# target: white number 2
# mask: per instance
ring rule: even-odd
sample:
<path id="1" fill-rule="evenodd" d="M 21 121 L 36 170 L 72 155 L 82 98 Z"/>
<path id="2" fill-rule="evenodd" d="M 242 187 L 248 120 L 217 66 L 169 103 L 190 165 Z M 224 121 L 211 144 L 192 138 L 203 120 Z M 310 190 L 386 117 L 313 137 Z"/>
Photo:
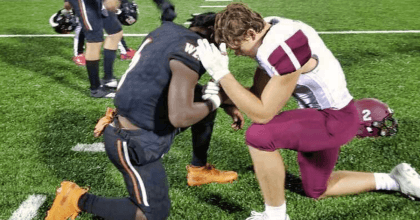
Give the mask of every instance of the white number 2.
<path id="1" fill-rule="evenodd" d="M 372 120 L 371 116 L 370 118 L 371 112 L 369 109 L 365 109 L 362 111 L 363 116 L 363 120 L 365 121 L 369 121 Z"/>

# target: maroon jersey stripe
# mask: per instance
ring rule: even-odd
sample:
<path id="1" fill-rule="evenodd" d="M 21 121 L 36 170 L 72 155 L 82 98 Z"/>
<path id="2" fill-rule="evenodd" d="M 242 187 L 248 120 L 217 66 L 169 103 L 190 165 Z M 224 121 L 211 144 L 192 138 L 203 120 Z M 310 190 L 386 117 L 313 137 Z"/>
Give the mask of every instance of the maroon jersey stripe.
<path id="1" fill-rule="evenodd" d="M 278 73 L 281 75 L 287 74 L 295 71 L 297 69 L 295 69 L 293 64 L 289 57 L 285 52 L 281 46 L 278 46 L 271 54 L 268 59 L 269 63 L 273 66 L 274 66 Z"/>
<path id="2" fill-rule="evenodd" d="M 311 57 L 311 50 L 309 46 L 308 39 L 304 33 L 300 30 L 299 31 L 295 33 L 292 37 L 285 41 L 286 43 L 292 50 L 299 62 L 302 67 Z"/>
<path id="3" fill-rule="evenodd" d="M 307 38 L 301 30 L 297 32 L 287 40 L 285 42 L 290 48 L 296 57 L 302 67 L 311 57 L 311 51 L 308 42 Z M 268 59 L 269 63 L 274 66 L 277 71 L 280 75 L 288 74 L 297 71 L 289 57 L 281 46 L 278 46 L 271 54 Z"/>

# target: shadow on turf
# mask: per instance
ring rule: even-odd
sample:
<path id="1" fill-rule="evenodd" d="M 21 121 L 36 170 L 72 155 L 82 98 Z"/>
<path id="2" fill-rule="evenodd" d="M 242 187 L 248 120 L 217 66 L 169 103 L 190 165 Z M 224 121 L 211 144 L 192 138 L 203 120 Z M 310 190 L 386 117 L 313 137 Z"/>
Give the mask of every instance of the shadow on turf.
<path id="1" fill-rule="evenodd" d="M 306 195 L 303 189 L 302 182 L 301 178 L 287 171 L 286 170 L 285 185 L 285 189 L 295 193 L 299 194 L 303 196 L 307 196 Z M 247 170 L 252 171 L 254 171 L 253 165 L 251 165 L 247 167 Z"/>
<path id="2" fill-rule="evenodd" d="M 248 209 L 244 209 L 244 207 L 230 198 L 227 198 L 227 197 L 215 192 L 211 192 L 207 191 L 206 193 L 197 193 L 197 197 L 199 201 L 202 201 L 219 208 L 224 211 L 230 213 L 234 213 L 246 211 Z"/>
<path id="3" fill-rule="evenodd" d="M 39 75 L 51 78 L 58 83 L 70 88 L 73 88 L 84 93 L 87 91 L 87 86 L 71 83 L 66 80 L 63 73 L 67 73 L 71 74 L 78 79 L 88 81 L 88 79 L 85 68 L 79 68 L 71 61 L 73 48 L 72 39 L 66 38 L 58 38 L 54 37 L 48 38 L 44 37 L 40 38 L 34 38 L 25 37 L 23 38 L 13 38 L 13 40 L 7 41 L 6 40 L 0 41 L 0 49 L 3 53 L 0 53 L 0 60 L 3 62 L 18 68 L 26 69 Z M 19 33 L 28 33 L 28 30 L 18 30 Z"/>

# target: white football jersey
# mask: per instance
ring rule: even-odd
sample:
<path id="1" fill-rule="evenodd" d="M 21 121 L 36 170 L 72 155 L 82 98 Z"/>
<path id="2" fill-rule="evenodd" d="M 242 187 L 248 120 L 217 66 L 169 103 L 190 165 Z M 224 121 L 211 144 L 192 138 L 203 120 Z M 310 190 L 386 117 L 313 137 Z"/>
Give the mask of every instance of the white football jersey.
<path id="1" fill-rule="evenodd" d="M 307 73 L 301 74 L 293 94 L 299 104 L 300 108 L 310 108 L 325 109 L 327 108 L 340 109 L 346 106 L 353 98 L 348 91 L 344 74 L 340 64 L 327 47 L 314 29 L 300 21 L 292 20 L 279 17 L 266 17 L 265 21 L 272 24 L 257 52 L 256 59 L 262 69 L 271 77 L 275 75 L 284 75 L 295 71 L 305 64 L 311 57 L 317 59 L 318 63 L 314 70 Z"/>

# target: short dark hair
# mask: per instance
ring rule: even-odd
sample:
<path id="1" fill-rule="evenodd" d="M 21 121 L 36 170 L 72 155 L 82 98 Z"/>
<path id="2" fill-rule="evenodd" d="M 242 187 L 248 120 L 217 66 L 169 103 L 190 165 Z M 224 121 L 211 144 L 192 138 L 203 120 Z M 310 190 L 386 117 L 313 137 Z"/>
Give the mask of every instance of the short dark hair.
<path id="1" fill-rule="evenodd" d="M 215 23 L 216 13 L 212 12 L 208 12 L 204 13 L 196 15 L 192 15 L 193 17 L 187 20 L 192 23 L 190 24 L 189 28 L 194 27 L 200 27 L 209 28 L 213 28 L 213 27 Z"/>
<path id="2" fill-rule="evenodd" d="M 190 29 L 195 32 L 203 38 L 205 38 L 211 42 L 215 42 L 214 39 L 214 26 L 216 17 L 216 13 L 212 12 L 208 12 L 196 15 L 191 15 L 194 16 L 187 21 L 191 22 L 189 29 Z"/>

